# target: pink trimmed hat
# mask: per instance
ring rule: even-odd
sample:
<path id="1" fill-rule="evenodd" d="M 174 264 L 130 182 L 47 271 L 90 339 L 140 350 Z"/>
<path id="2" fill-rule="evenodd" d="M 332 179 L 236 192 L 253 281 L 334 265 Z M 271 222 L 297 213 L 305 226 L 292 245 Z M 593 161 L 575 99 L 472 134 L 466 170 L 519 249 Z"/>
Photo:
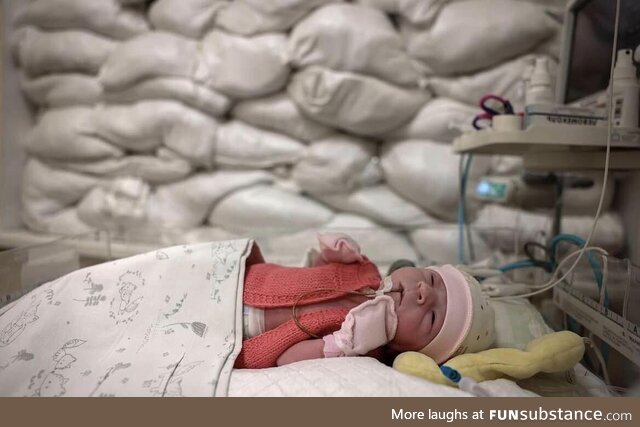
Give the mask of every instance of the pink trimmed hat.
<path id="1" fill-rule="evenodd" d="M 484 350 L 490 347 L 494 340 L 495 332 L 494 324 L 495 316 L 493 308 L 486 297 L 481 291 L 480 285 L 474 278 L 450 265 L 427 267 L 441 276 L 445 285 L 447 296 L 447 309 L 444 321 L 440 331 L 432 341 L 419 351 L 432 358 L 436 363 L 440 364 L 459 354 L 476 352 Z"/>

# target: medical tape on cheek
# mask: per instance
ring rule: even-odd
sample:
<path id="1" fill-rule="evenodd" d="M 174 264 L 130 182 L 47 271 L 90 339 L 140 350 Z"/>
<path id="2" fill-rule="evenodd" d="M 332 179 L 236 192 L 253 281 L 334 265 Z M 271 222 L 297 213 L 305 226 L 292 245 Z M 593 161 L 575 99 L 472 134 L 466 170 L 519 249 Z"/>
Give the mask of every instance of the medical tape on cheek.
<path id="1" fill-rule="evenodd" d="M 391 292 L 393 285 L 392 279 L 390 275 L 388 275 L 382 280 L 379 288 L 375 293 L 376 296 L 380 296 L 385 294 Z"/>

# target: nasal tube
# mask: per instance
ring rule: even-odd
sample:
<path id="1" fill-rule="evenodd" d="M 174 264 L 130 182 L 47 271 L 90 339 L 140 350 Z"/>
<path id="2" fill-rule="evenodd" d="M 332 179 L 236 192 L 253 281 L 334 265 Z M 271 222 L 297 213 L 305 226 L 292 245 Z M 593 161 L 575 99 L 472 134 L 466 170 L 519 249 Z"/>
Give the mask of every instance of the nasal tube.
<path id="1" fill-rule="evenodd" d="M 640 86 L 636 74 L 636 68 L 633 63 L 633 51 L 630 49 L 618 50 L 617 58 L 613 73 L 612 85 L 611 116 L 612 123 L 614 127 L 625 128 L 637 128 L 639 123 Z"/>

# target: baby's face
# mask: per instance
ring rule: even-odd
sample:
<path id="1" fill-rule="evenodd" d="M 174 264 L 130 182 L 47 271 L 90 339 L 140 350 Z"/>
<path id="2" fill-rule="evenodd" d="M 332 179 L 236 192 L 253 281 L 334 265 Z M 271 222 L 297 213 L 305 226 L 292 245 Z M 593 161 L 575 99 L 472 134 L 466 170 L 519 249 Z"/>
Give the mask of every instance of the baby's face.
<path id="1" fill-rule="evenodd" d="M 418 351 L 431 342 L 441 329 L 446 313 L 447 295 L 444 282 L 440 275 L 434 271 L 413 267 L 405 267 L 395 271 L 390 275 L 393 285 L 392 289 L 401 292 L 392 292 L 388 294 L 393 298 L 398 321 L 396 335 L 389 345 L 393 349 L 397 351 Z"/>

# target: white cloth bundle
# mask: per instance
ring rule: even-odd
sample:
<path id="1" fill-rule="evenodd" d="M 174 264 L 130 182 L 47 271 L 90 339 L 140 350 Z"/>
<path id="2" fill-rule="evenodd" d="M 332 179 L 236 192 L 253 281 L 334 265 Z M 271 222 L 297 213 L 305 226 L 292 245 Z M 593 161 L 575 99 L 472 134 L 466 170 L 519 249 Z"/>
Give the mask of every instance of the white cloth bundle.
<path id="1" fill-rule="evenodd" d="M 255 126 L 284 134 L 296 139 L 308 142 L 323 138 L 334 132 L 331 128 L 303 116 L 294 102 L 286 93 L 280 93 L 270 96 L 246 100 L 236 103 L 230 114 L 235 118 Z"/>
<path id="2" fill-rule="evenodd" d="M 398 227 L 412 227 L 423 226 L 436 221 L 414 204 L 404 199 L 392 190 L 388 185 L 382 184 L 376 186 L 359 188 L 350 193 L 337 193 L 314 195 L 318 200 L 339 211 L 363 215 L 385 226 Z"/>
<path id="3" fill-rule="evenodd" d="M 377 145 L 370 141 L 343 134 L 336 134 L 311 143 L 305 155 L 293 168 L 292 177 L 299 187 L 305 191 L 314 195 L 332 193 L 348 193 L 359 186 L 373 174 L 377 173 L 378 179 L 369 181 L 378 181 L 382 179 L 376 156 Z"/>
<path id="4" fill-rule="evenodd" d="M 266 32 L 285 31 L 290 28 L 310 11 L 316 7 L 329 3 L 342 0 L 235 0 L 226 4 L 215 17 L 216 26 L 232 33 L 248 36 Z"/>
<path id="5" fill-rule="evenodd" d="M 149 198 L 148 217 L 149 224 L 162 227 L 183 229 L 195 227 L 201 225 L 210 213 L 213 206 L 220 202 L 223 197 L 247 187 L 270 183 L 273 179 L 271 175 L 264 171 L 218 171 L 213 173 L 197 174 L 183 181 L 158 187 L 151 194 Z"/>
<path id="6" fill-rule="evenodd" d="M 532 212 L 496 205 L 488 205 L 480 210 L 473 225 L 479 230 L 483 229 L 491 236 L 496 239 L 496 243 L 504 250 L 514 250 L 514 233 L 517 233 L 517 237 L 520 242 L 545 240 L 551 237 L 552 219 L 552 212 Z M 589 245 L 601 247 L 613 254 L 619 253 L 625 245 L 625 234 L 621 219 L 617 213 L 611 212 L 604 212 L 600 217 L 595 231 Z M 574 234 L 586 239 L 591 230 L 594 216 L 584 215 L 563 216 L 561 223 L 561 232 Z M 492 230 L 510 228 L 513 232 L 501 232 Z"/>
<path id="7" fill-rule="evenodd" d="M 289 55 L 293 64 L 300 68 L 312 65 L 316 65 L 338 70 L 370 75 L 398 85 L 417 86 L 422 76 L 405 50 L 402 40 L 385 14 L 378 10 L 358 5 L 341 3 L 326 6 L 318 9 L 298 23 L 292 31 L 289 40 Z"/>
<path id="8" fill-rule="evenodd" d="M 90 230 L 78 218 L 74 205 L 88 192 L 100 182 L 98 178 L 52 168 L 31 157 L 27 162 L 23 173 L 21 198 L 22 204 L 22 219 L 30 229 L 46 233 L 65 234 L 78 234 Z"/>
<path id="9" fill-rule="evenodd" d="M 142 152 L 152 150 L 162 146 L 169 148 L 196 165 L 207 167 L 211 166 L 215 148 L 218 125 L 214 119 L 196 110 L 174 101 L 145 101 L 130 105 L 100 105 L 96 107 L 94 117 L 94 132 L 101 137 L 112 143 L 129 150 Z"/>
<path id="10" fill-rule="evenodd" d="M 266 233 L 289 232 L 318 227 L 328 222 L 333 217 L 333 212 L 314 200 L 273 186 L 263 185 L 257 185 L 236 191 L 226 196 L 215 205 L 209 217 L 209 223 L 237 233 L 253 233 L 260 235 Z"/>
<path id="11" fill-rule="evenodd" d="M 437 96 L 451 98 L 470 105 L 477 105 L 482 97 L 488 94 L 494 94 L 508 99 L 517 111 L 523 110 L 525 101 L 525 84 L 523 79 L 528 67 L 534 63 L 536 55 L 525 55 L 492 68 L 468 75 L 453 77 L 433 77 L 429 79 L 428 84 L 430 88 Z"/>
<path id="12" fill-rule="evenodd" d="M 151 184 L 164 184 L 185 179 L 193 170 L 191 163 L 167 149 L 160 147 L 155 155 L 128 155 L 123 157 L 107 159 L 90 162 L 48 162 L 52 167 L 105 178 L 128 177 L 136 177 Z"/>
<path id="13" fill-rule="evenodd" d="M 213 116 L 222 116 L 227 113 L 231 105 L 230 98 L 219 92 L 186 78 L 178 78 L 166 77 L 145 80 L 121 90 L 105 92 L 104 97 L 107 102 L 118 103 L 132 103 L 147 100 L 172 100 L 179 101 L 191 107 Z"/>
<path id="14" fill-rule="evenodd" d="M 21 77 L 20 84 L 22 90 L 29 100 L 38 106 L 51 108 L 64 107 L 79 105 L 90 105 L 95 104 L 101 101 L 103 97 L 103 90 L 102 86 L 96 77 L 91 75 L 70 73 L 65 73 L 61 74 L 50 74 L 35 78 L 31 78 L 23 74 Z"/>
<path id="15" fill-rule="evenodd" d="M 388 184 L 398 193 L 422 207 L 429 213 L 441 219 L 456 220 L 459 197 L 459 162 L 460 156 L 454 153 L 449 145 L 425 140 L 406 140 L 395 142 L 388 142 L 382 145 L 381 163 Z M 478 178 L 485 175 L 489 169 L 490 163 L 488 156 L 476 156 L 472 161 L 466 188 L 473 189 Z M 467 194 L 467 217 L 472 218 L 479 202 L 469 196 L 470 190 Z"/>
<path id="16" fill-rule="evenodd" d="M 119 45 L 109 57 L 100 72 L 100 78 L 107 91 L 122 90 L 143 80 L 160 77 L 179 77 L 188 79 L 233 97 L 244 98 L 256 97 L 275 92 L 283 88 L 289 75 L 289 69 L 285 55 L 287 39 L 285 35 L 277 33 L 261 35 L 249 38 L 240 37 L 213 30 L 200 42 L 188 39 L 182 36 L 161 32 L 149 32 Z"/>
<path id="17" fill-rule="evenodd" d="M 458 249 L 458 229 L 456 224 L 446 224 L 442 223 L 423 228 L 417 229 L 410 232 L 410 238 L 419 254 L 430 264 L 459 264 Z M 485 259 L 491 256 L 491 249 L 477 232 L 473 229 L 469 230 L 472 237 L 473 253 L 476 261 Z M 468 247 L 464 246 L 464 253 L 466 257 L 470 256 Z M 466 246 L 467 236 L 465 232 L 464 242 Z"/>
<path id="18" fill-rule="evenodd" d="M 124 156 L 123 150 L 109 143 L 95 133 L 95 118 L 94 109 L 90 107 L 71 107 L 67 108 L 47 110 L 40 118 L 35 126 L 31 128 L 26 138 L 26 149 L 30 154 L 47 159 L 65 161 L 92 161 Z"/>
<path id="19" fill-rule="evenodd" d="M 51 73 L 61 73 L 72 72 L 91 74 L 97 74 L 98 72 L 118 43 L 108 38 L 84 31 L 71 30 L 51 32 L 43 32 L 33 27 L 22 27 L 15 31 L 12 38 L 13 55 L 17 63 L 28 76 L 33 77 Z"/>
<path id="20" fill-rule="evenodd" d="M 427 103 L 410 122 L 392 131 L 385 135 L 385 139 L 425 139 L 444 142 L 451 142 L 464 132 L 473 130 L 472 122 L 476 114 L 479 114 L 479 108 L 464 104 L 448 98 L 435 98 Z"/>
<path id="21" fill-rule="evenodd" d="M 410 23 L 423 25 L 431 23 L 437 16 L 443 6 L 452 0 L 356 0 L 360 4 L 382 10 L 388 13 L 397 14 Z"/>
<path id="22" fill-rule="evenodd" d="M 213 27 L 215 17 L 220 8 L 229 3 L 227 0 L 157 0 L 151 6 L 149 10 L 149 19 L 154 28 L 183 35 L 192 38 L 199 38 Z"/>
<path id="23" fill-rule="evenodd" d="M 525 53 L 544 40 L 552 37 L 559 28 L 558 24 L 546 14 L 544 8 L 530 3 L 507 0 L 466 0 L 453 2 L 445 5 L 432 25 L 424 29 L 405 22 L 401 26 L 409 54 L 423 61 L 430 72 L 439 75 L 445 75 L 469 72 L 493 66 L 503 61 Z"/>
<path id="24" fill-rule="evenodd" d="M 28 2 L 27 6 L 18 13 L 14 22 L 15 26 L 31 25 L 48 30 L 82 29 L 91 31 L 115 39 L 126 39 L 135 35 L 148 31 L 149 27 L 144 15 L 141 11 L 122 7 L 119 0 L 37 0 Z"/>
<path id="25" fill-rule="evenodd" d="M 252 168 L 268 168 L 280 165 L 296 163 L 304 154 L 306 148 L 304 144 L 285 135 L 263 130 L 236 120 L 233 120 L 220 125 L 217 134 L 215 150 L 213 157 L 214 164 L 221 166 Z"/>
<path id="26" fill-rule="evenodd" d="M 311 66 L 293 75 L 287 90 L 303 113 L 311 118 L 327 125 L 337 127 L 359 135 L 374 136 L 390 131 L 409 121 L 430 98 L 430 94 L 421 90 L 402 88 L 375 78 L 347 72 L 340 72 L 316 66 Z"/>

